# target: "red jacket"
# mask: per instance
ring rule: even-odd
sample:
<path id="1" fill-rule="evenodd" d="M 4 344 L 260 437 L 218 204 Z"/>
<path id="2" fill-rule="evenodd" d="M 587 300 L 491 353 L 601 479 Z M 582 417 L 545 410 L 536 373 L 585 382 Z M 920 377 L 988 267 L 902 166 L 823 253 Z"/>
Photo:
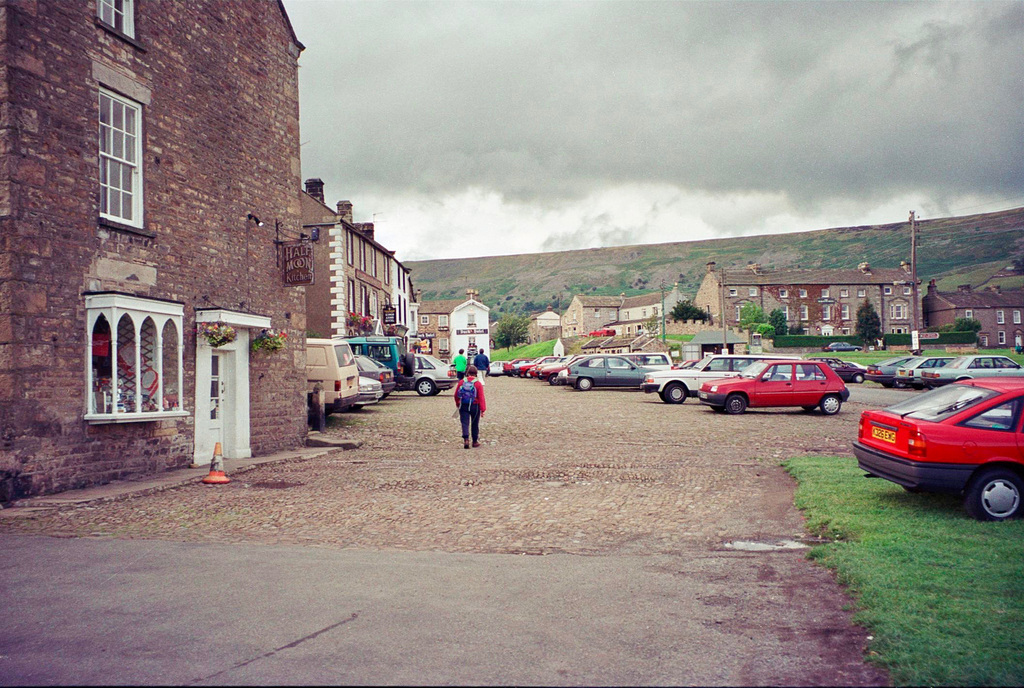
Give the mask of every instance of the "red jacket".
<path id="1" fill-rule="evenodd" d="M 484 386 L 479 379 L 475 379 L 474 382 L 476 389 L 476 402 L 479 406 L 481 413 L 486 412 L 486 404 L 484 392 Z M 454 398 L 456 407 L 460 407 L 461 401 L 458 394 L 458 390 L 462 383 L 461 380 L 457 386 L 456 384 Z"/>

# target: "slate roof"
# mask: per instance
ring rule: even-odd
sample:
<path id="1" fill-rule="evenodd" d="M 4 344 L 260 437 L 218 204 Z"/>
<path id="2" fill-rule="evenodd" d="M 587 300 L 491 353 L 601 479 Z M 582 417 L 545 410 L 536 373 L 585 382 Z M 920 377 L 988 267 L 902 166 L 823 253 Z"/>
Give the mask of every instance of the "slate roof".
<path id="1" fill-rule="evenodd" d="M 630 297 L 626 297 L 621 307 L 625 309 L 646 306 L 657 305 L 661 305 L 661 291 L 649 293 Z"/>
<path id="2" fill-rule="evenodd" d="M 956 308 L 982 308 L 1019 307 L 1024 305 L 1024 290 L 1018 289 L 1008 289 L 998 293 L 989 290 L 945 292 L 934 292 L 934 294 Z"/>
<path id="3" fill-rule="evenodd" d="M 421 302 L 418 311 L 421 314 L 449 314 L 458 306 L 465 302 L 465 299 L 457 300 L 447 300 L 425 301 Z"/>
<path id="4" fill-rule="evenodd" d="M 900 268 L 871 268 L 870 275 L 858 269 L 795 269 L 761 270 L 756 274 L 748 269 L 738 270 L 734 269 L 726 270 L 725 279 L 727 286 L 784 285 L 813 284 L 818 285 L 867 284 L 891 284 L 896 281 L 910 280 L 910 273 Z"/>
<path id="5" fill-rule="evenodd" d="M 575 295 L 583 307 L 611 307 L 618 308 L 622 300 L 620 296 L 597 296 Z"/>

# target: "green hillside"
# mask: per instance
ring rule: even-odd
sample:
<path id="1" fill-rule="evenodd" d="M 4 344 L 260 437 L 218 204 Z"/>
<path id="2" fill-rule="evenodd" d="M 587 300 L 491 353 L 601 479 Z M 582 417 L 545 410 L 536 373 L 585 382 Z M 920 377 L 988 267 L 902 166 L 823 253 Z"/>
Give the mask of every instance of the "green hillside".
<path id="1" fill-rule="evenodd" d="M 530 313 L 552 306 L 563 311 L 573 294 L 630 295 L 657 289 L 663 280 L 669 286 L 678 281 L 684 294 L 692 298 L 704 276 L 707 261 L 716 261 L 718 266 L 739 267 L 756 262 L 767 268 L 855 268 L 863 261 L 880 268 L 893 267 L 910 258 L 910 230 L 907 222 L 891 224 L 827 229 L 796 233 L 518 255 L 408 262 L 415 286 L 423 291 L 423 300 L 462 298 L 467 288 L 478 289 L 482 301 L 492 307 L 492 318 L 505 313 Z M 918 274 L 924 282 L 935 277 L 943 289 L 955 289 L 955 284 L 983 284 L 1014 259 L 1024 259 L 1024 207 L 1000 212 L 918 221 Z M 1018 285 L 1020 277 L 1002 281 L 1004 288 Z"/>

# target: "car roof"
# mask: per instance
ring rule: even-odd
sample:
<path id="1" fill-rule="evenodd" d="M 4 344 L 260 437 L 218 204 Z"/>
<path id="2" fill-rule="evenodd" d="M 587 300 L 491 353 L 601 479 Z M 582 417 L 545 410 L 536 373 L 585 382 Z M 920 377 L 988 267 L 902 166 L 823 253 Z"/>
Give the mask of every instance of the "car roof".
<path id="1" fill-rule="evenodd" d="M 996 391 L 1005 392 L 1024 391 L 1024 377 L 1003 378 L 995 377 L 981 377 L 954 383 L 959 384 L 986 388 Z"/>

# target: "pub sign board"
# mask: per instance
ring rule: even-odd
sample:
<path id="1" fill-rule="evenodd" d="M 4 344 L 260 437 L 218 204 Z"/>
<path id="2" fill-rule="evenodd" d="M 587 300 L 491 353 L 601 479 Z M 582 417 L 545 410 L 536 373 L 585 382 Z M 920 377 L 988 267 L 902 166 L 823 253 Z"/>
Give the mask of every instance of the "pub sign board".
<path id="1" fill-rule="evenodd" d="M 281 245 L 284 255 L 284 283 L 289 286 L 313 285 L 314 281 L 314 260 L 312 243 L 307 241 L 294 241 L 292 242 L 285 242 Z"/>
<path id="2" fill-rule="evenodd" d="M 395 306 L 385 306 L 382 310 L 384 325 L 397 325 L 397 312 Z"/>

